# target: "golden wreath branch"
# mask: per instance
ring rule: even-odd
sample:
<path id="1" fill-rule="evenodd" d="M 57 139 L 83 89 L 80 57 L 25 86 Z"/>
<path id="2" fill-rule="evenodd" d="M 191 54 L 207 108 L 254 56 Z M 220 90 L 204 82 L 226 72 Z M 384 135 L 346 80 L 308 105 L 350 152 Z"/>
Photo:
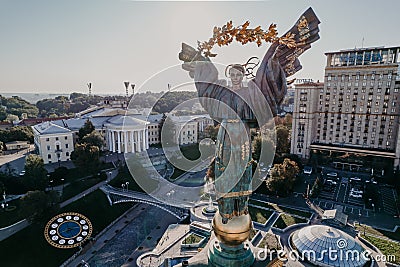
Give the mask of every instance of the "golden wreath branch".
<path id="1" fill-rule="evenodd" d="M 234 39 L 243 45 L 248 43 L 255 42 L 260 47 L 263 41 L 269 43 L 279 42 L 279 44 L 285 45 L 289 48 L 296 48 L 295 34 L 289 32 L 285 36 L 277 37 L 278 33 L 276 29 L 276 24 L 271 24 L 266 32 L 259 26 L 253 29 L 249 29 L 250 22 L 248 21 L 238 27 L 234 27 L 232 21 L 228 21 L 224 26 L 220 27 L 214 27 L 213 32 L 213 36 L 207 41 L 202 42 L 198 41 L 198 50 L 202 52 L 204 56 L 209 57 L 214 57 L 217 55 L 211 52 L 212 48 L 216 45 L 221 46 L 229 45 Z"/>

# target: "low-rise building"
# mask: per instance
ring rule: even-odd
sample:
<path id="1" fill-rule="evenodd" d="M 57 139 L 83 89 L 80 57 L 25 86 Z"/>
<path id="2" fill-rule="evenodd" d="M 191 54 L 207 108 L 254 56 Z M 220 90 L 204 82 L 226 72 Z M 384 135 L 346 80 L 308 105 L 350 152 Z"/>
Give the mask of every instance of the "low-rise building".
<path id="1" fill-rule="evenodd" d="M 57 162 L 62 161 L 66 161 L 70 160 L 70 156 L 73 150 L 74 150 L 73 133 L 72 131 L 64 127 L 62 127 L 52 122 L 46 122 L 39 124 L 32 127 L 34 134 L 34 143 L 38 153 L 43 159 L 45 164 Z"/>

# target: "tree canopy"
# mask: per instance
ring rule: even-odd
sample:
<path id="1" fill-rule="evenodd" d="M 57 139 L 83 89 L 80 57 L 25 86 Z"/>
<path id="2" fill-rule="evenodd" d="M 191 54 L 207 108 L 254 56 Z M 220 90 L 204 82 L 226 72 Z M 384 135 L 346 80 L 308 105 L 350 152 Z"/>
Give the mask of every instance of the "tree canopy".
<path id="1" fill-rule="evenodd" d="M 0 130 L 0 141 L 5 143 L 13 141 L 27 141 L 31 143 L 33 143 L 33 141 L 34 135 L 32 130 L 31 127 L 23 126 L 16 126 L 14 127 L 13 127 L 9 130 Z"/>
<path id="2" fill-rule="evenodd" d="M 23 113 L 25 113 L 29 118 L 36 118 L 39 112 L 38 108 L 35 105 L 31 104 L 27 101 L 17 96 L 15 96 L 8 98 L 4 97 L 0 95 L 0 106 L 4 106 L 5 108 L 6 109 L 2 108 L 0 110 L 0 119 L 10 114 L 18 116 L 20 119 Z"/>
<path id="3" fill-rule="evenodd" d="M 89 144 L 83 143 L 81 144 L 76 144 L 74 151 L 71 154 L 71 159 L 77 166 L 81 168 L 85 168 L 89 173 L 95 173 L 97 170 L 99 166 L 99 149 L 97 146 L 93 146 Z"/>
<path id="4" fill-rule="evenodd" d="M 87 135 L 91 134 L 95 129 L 95 128 L 92 123 L 89 119 L 87 119 L 83 127 L 79 129 L 78 135 L 80 140 L 81 140 Z"/>
<path id="5" fill-rule="evenodd" d="M 296 179 L 299 172 L 299 168 L 295 162 L 287 158 L 280 164 L 274 164 L 274 165 L 270 172 L 270 178 L 266 181 L 267 187 L 270 191 L 275 192 L 279 195 L 286 195 L 293 190 Z"/>
<path id="6" fill-rule="evenodd" d="M 46 188 L 47 184 L 47 172 L 45 168 L 44 167 L 44 163 L 43 159 L 39 156 L 34 154 L 31 154 L 26 157 L 25 168 L 24 183 L 29 189 L 38 190 L 43 190 Z"/>
<path id="7" fill-rule="evenodd" d="M 85 143 L 91 146 L 96 146 L 101 150 L 104 145 L 104 140 L 102 135 L 101 135 L 96 131 L 92 131 L 92 132 L 88 134 L 83 137 L 81 143 Z"/>
<path id="8" fill-rule="evenodd" d="M 25 215 L 29 214 L 27 218 L 29 222 L 39 222 L 45 219 L 50 216 L 58 210 L 59 206 L 57 203 L 57 197 L 54 193 L 54 191 L 50 191 L 49 193 L 45 193 L 44 191 L 40 191 L 36 190 L 37 191 L 30 191 L 25 195 L 21 198 L 20 209 L 21 214 Z"/>

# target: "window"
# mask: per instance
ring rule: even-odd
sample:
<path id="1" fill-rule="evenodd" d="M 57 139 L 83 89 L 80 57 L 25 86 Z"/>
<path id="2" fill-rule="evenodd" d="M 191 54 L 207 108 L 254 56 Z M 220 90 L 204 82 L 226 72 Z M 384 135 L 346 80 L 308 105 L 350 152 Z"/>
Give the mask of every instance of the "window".
<path id="1" fill-rule="evenodd" d="M 48 154 L 48 159 L 51 159 L 51 154 Z"/>
<path id="2" fill-rule="evenodd" d="M 51 149 L 50 145 L 47 145 L 47 150 L 49 151 Z"/>
<path id="3" fill-rule="evenodd" d="M 49 138 L 46 138 L 46 141 L 49 141 Z"/>
<path id="4" fill-rule="evenodd" d="M 65 144 L 65 148 L 68 148 L 69 146 L 69 144 Z"/>
<path id="5" fill-rule="evenodd" d="M 66 135 L 65 138 L 66 141 L 68 139 Z"/>
<path id="6" fill-rule="evenodd" d="M 54 138 L 56 139 L 57 142 L 59 139 L 59 137 Z"/>
<path id="7" fill-rule="evenodd" d="M 66 156 L 68 157 L 69 156 L 69 152 L 66 152 Z"/>

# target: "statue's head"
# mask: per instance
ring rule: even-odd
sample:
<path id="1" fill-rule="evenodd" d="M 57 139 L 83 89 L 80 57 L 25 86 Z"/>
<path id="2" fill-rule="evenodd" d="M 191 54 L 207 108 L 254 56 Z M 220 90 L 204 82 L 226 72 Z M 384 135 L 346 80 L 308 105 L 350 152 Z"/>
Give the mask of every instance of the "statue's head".
<path id="1" fill-rule="evenodd" d="M 231 64 L 226 68 L 225 73 L 226 76 L 231 79 L 233 89 L 234 88 L 240 88 L 242 85 L 243 78 L 245 75 L 245 70 L 242 64 Z"/>
<path id="2" fill-rule="evenodd" d="M 252 57 L 244 64 L 231 64 L 226 67 L 225 72 L 225 76 L 231 79 L 233 89 L 236 89 L 241 87 L 242 83 L 244 77 L 249 78 L 253 78 L 255 77 L 253 73 L 254 69 L 258 66 L 259 62 L 258 58 L 256 57 Z"/>
<path id="3" fill-rule="evenodd" d="M 240 87 L 242 84 L 243 79 L 245 75 L 245 68 L 240 64 L 232 64 L 229 69 L 228 72 L 228 76 L 231 80 L 232 83 L 232 87 Z"/>

